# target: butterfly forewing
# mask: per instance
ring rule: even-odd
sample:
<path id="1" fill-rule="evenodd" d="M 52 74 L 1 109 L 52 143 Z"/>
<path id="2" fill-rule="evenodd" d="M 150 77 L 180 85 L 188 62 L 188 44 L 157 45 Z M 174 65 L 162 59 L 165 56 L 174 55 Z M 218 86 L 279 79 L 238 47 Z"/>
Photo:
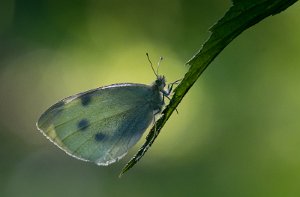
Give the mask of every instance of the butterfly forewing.
<path id="1" fill-rule="evenodd" d="M 107 165 L 117 160 L 127 153 L 127 150 L 136 143 L 153 119 L 153 106 L 148 98 L 153 98 L 153 90 L 150 86 L 139 84 L 118 84 L 92 90 L 69 97 L 57 103 L 48 109 L 40 118 L 37 124 L 38 128 L 53 142 L 69 154 L 80 159 L 91 161 L 95 162 L 100 165 Z M 156 100 L 161 100 L 159 95 Z"/>

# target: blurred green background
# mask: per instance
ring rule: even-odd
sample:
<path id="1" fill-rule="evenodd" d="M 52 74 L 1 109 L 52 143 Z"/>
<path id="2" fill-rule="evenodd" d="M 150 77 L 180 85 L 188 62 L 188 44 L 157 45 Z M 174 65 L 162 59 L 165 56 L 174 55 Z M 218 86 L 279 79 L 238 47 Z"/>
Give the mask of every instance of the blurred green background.
<path id="1" fill-rule="evenodd" d="M 160 56 L 165 57 L 159 72 L 166 76 L 168 81 L 173 81 L 182 77 L 188 68 L 185 64 L 209 36 L 208 28 L 222 16 L 230 6 L 230 1 L 214 0 L 209 1 L 157 0 L 105 1 L 11 0 L 1 0 L 0 7 L 0 137 L 0 197 L 70 196 L 75 197 L 92 196 L 207 196 L 249 197 L 254 196 L 291 197 L 300 196 L 300 87 L 300 27 L 299 23 L 300 7 L 299 2 L 278 15 L 268 18 L 245 32 L 230 44 L 208 68 L 186 96 L 178 108 L 179 114 L 174 113 L 150 150 L 141 161 L 121 179 L 117 177 L 122 167 L 138 149 L 144 139 L 121 161 L 108 167 L 101 167 L 69 157 L 40 134 L 35 127 L 35 123 L 42 112 L 62 98 L 83 91 L 105 85 L 122 82 L 132 82 L 150 84 L 155 78 L 144 53 L 149 53 L 153 62 L 157 62 Z"/>

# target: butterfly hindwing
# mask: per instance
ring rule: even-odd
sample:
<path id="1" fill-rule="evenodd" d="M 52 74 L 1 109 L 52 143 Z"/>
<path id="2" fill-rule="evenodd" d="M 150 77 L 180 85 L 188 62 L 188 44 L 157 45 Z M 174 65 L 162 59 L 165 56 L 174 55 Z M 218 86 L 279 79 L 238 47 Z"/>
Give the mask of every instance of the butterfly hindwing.
<path id="1" fill-rule="evenodd" d="M 92 90 L 69 97 L 57 103 L 48 109 L 40 118 L 37 124 L 38 128 L 53 142 L 69 154 L 80 159 L 94 162 L 100 165 L 107 165 L 115 161 L 125 155 L 128 149 L 134 145 L 140 138 L 153 119 L 153 107 L 147 98 L 153 98 L 153 91 L 150 86 L 138 84 L 118 84 Z"/>

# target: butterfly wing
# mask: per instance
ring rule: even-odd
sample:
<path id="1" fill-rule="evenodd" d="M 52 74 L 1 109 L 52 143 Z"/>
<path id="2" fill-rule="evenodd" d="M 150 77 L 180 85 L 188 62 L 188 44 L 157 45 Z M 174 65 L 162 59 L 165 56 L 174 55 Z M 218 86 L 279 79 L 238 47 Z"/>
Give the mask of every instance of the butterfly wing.
<path id="1" fill-rule="evenodd" d="M 150 86 L 139 84 L 117 84 L 110 86 L 104 87 L 92 90 L 69 97 L 57 103 L 48 109 L 40 118 L 37 123 L 38 129 L 51 141 L 67 153 L 72 156 L 82 160 L 91 161 L 101 165 L 108 165 L 123 157 L 127 152 L 129 148 L 136 144 L 153 119 L 153 107 L 149 101 L 153 96 L 153 90 Z"/>

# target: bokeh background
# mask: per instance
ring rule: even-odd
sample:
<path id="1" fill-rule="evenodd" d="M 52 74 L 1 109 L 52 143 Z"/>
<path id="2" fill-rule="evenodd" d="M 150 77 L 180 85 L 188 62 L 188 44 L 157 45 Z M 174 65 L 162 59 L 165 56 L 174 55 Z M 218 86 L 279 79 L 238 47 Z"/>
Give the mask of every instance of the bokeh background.
<path id="1" fill-rule="evenodd" d="M 188 68 L 184 63 L 191 58 L 209 36 L 208 28 L 220 18 L 230 6 L 230 1 L 216 0 L 207 1 L 159 0 L 103 1 L 13 0 L 1 0 L 0 7 L 0 190 L 0 197 L 70 196 L 74 197 L 91 196 L 196 196 L 291 197 L 300 196 L 300 85 L 300 22 L 300 4 L 297 3 L 278 15 L 270 17 L 243 33 L 226 48 L 208 68 L 185 97 L 178 108 L 179 114 L 174 113 L 149 151 L 141 161 L 121 179 L 117 177 L 122 167 L 138 149 L 144 139 L 121 161 L 108 167 L 101 167 L 69 157 L 40 134 L 35 127 L 35 123 L 42 112 L 62 98 L 83 91 L 105 85 L 122 82 L 132 82 L 150 84 L 155 78 L 144 53 L 149 53 L 153 62 L 157 62 L 160 56 L 165 57 L 159 72 L 166 76 L 168 81 L 173 81 L 182 77 Z"/>

